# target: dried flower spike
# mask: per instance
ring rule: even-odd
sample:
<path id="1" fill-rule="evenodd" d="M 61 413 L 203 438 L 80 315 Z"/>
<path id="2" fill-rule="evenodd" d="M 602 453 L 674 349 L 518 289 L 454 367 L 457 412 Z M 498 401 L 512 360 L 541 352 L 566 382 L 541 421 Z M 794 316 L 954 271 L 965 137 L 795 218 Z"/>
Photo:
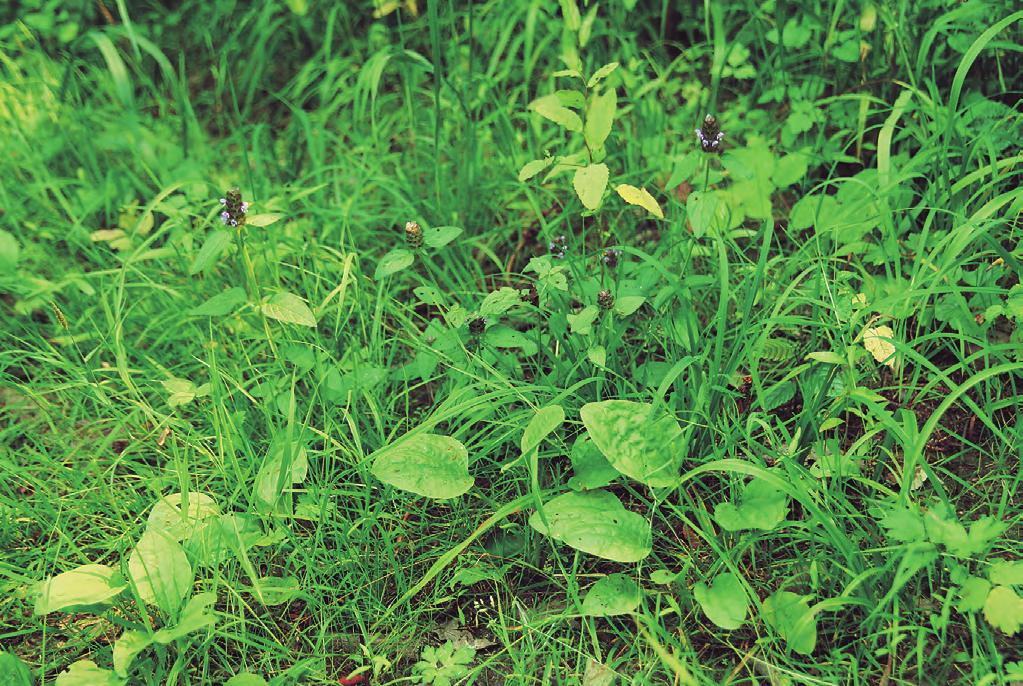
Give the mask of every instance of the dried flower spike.
<path id="1" fill-rule="evenodd" d="M 610 310 L 614 305 L 614 297 L 610 291 L 605 289 L 600 291 L 597 296 L 597 302 L 599 307 L 604 310 Z"/>
<path id="2" fill-rule="evenodd" d="M 612 269 L 616 268 L 619 264 L 619 260 L 622 254 L 622 250 L 608 248 L 603 253 L 602 260 L 605 265 Z"/>
<path id="3" fill-rule="evenodd" d="M 568 249 L 566 236 L 562 235 L 557 237 L 554 241 L 550 242 L 548 248 L 551 255 L 556 259 L 564 259 Z"/>
<path id="4" fill-rule="evenodd" d="M 408 221 L 405 226 L 405 236 L 407 245 L 413 249 L 419 249 L 423 244 L 423 230 L 417 222 L 413 221 Z"/>
<path id="5" fill-rule="evenodd" d="M 707 114 L 704 120 L 702 128 L 697 128 L 695 132 L 703 150 L 706 153 L 720 153 L 721 149 L 721 144 L 724 134 L 720 129 L 718 122 L 714 116 Z"/>
<path id="6" fill-rule="evenodd" d="M 241 201 L 241 194 L 238 189 L 234 189 L 227 192 L 225 197 L 220 199 L 220 204 L 223 209 L 220 214 L 220 219 L 224 225 L 234 227 L 244 226 L 250 203 Z"/>

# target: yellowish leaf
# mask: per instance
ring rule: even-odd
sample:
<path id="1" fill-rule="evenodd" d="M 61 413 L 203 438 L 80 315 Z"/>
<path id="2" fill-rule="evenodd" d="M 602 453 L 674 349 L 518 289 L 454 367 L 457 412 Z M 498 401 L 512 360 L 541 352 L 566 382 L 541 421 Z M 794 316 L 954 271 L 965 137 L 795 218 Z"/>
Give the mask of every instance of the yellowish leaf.
<path id="1" fill-rule="evenodd" d="M 877 362 L 885 364 L 893 369 L 895 368 L 895 347 L 891 341 L 894 337 L 894 331 L 889 326 L 880 326 L 865 329 L 862 336 L 862 342 L 864 347 L 874 358 Z"/>
<path id="2" fill-rule="evenodd" d="M 664 215 L 660 207 L 657 202 L 649 192 L 644 188 L 639 188 L 626 184 L 621 184 L 614 189 L 626 203 L 642 207 L 657 217 L 663 219 Z"/>

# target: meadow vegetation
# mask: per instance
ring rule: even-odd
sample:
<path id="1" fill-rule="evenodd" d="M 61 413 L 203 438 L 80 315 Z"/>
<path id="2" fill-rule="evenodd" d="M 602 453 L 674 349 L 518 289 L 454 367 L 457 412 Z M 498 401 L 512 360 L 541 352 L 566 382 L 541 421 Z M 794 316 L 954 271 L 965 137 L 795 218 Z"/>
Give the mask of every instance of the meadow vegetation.
<path id="1" fill-rule="evenodd" d="M 1011 0 L 706 0 L 702 3 L 635 0 L 267 0 L 25 0 L 0 7 L 0 677 L 2 686 L 387 684 L 480 685 L 1023 684 L 1023 247 L 1023 11 Z"/>

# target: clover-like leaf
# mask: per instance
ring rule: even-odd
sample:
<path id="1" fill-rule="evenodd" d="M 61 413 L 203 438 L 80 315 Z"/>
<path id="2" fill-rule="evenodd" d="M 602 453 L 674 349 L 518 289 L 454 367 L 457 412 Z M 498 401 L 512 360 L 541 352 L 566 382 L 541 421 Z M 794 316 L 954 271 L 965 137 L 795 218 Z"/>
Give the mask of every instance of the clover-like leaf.
<path id="1" fill-rule="evenodd" d="M 703 583 L 698 583 L 693 589 L 695 598 L 709 619 L 718 626 L 725 629 L 732 630 L 739 628 L 746 619 L 749 603 L 749 599 L 739 578 L 733 574 L 729 572 L 718 575 L 709 587 Z"/>
<path id="2" fill-rule="evenodd" d="M 529 517 L 529 524 L 539 532 L 583 552 L 618 562 L 636 562 L 646 557 L 651 552 L 651 531 L 649 522 L 640 515 L 626 510 L 617 497 L 607 491 L 595 490 L 582 493 L 566 493 L 547 502 L 543 507 L 543 516 L 537 511 Z"/>
<path id="3" fill-rule="evenodd" d="M 613 467 L 623 474 L 652 487 L 665 487 L 673 485 L 678 479 L 682 456 L 678 452 L 678 440 L 683 430 L 674 418 L 652 404 L 621 400 L 609 400 L 584 405 L 580 413 L 588 434 Z"/>
<path id="4" fill-rule="evenodd" d="M 371 471 L 380 480 L 395 487 L 430 498 L 447 499 L 462 495 L 472 487 L 474 480 L 468 471 L 468 451 L 462 443 L 452 437 L 429 433 L 418 433 L 395 444 L 377 451 Z"/>
<path id="5" fill-rule="evenodd" d="M 86 564 L 55 576 L 40 584 L 34 610 L 36 615 L 44 615 L 54 611 L 63 610 L 68 608 L 106 603 L 124 590 L 127 586 L 120 574 L 110 567 L 100 564 Z"/>
<path id="6" fill-rule="evenodd" d="M 639 605 L 642 598 L 642 591 L 636 582 L 626 574 L 616 573 L 604 577 L 597 581 L 589 590 L 583 600 L 581 606 L 582 614 L 597 617 L 605 617 L 632 613 Z"/>

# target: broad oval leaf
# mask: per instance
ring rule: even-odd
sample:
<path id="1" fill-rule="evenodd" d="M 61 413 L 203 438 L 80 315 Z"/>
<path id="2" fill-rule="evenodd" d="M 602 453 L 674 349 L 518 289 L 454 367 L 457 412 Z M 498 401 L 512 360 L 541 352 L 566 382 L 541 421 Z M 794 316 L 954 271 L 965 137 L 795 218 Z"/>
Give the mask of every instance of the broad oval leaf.
<path id="1" fill-rule="evenodd" d="M 0 230 L 0 274 L 13 274 L 18 262 L 20 250 L 19 244 L 12 234 L 4 230 Z"/>
<path id="2" fill-rule="evenodd" d="M 678 479 L 682 456 L 678 452 L 678 440 L 683 431 L 675 419 L 652 404 L 621 400 L 610 400 L 584 405 L 580 413 L 589 436 L 611 464 L 621 473 L 652 487 L 665 487 L 674 485 Z"/>
<path id="3" fill-rule="evenodd" d="M 160 499 L 154 506 L 147 520 L 147 529 L 161 529 L 177 541 L 183 540 L 194 532 L 202 520 L 219 514 L 219 508 L 213 498 L 203 493 L 188 493 L 187 507 L 183 507 L 184 496 L 180 493 L 174 493 Z"/>
<path id="4" fill-rule="evenodd" d="M 718 575 L 709 587 L 703 583 L 698 583 L 694 588 L 694 596 L 709 619 L 716 625 L 724 629 L 731 630 L 739 628 L 746 619 L 749 603 L 748 597 L 739 578 L 730 572 Z"/>
<path id="5" fill-rule="evenodd" d="M 487 318 L 495 318 L 502 315 L 511 308 L 521 303 L 522 299 L 519 290 L 508 287 L 502 287 L 497 290 L 490 292 L 484 299 L 479 308 L 479 316 Z"/>
<path id="6" fill-rule="evenodd" d="M 120 574 L 110 567 L 100 564 L 86 564 L 55 576 L 39 585 L 34 611 L 38 615 L 44 615 L 51 612 L 79 606 L 95 605 L 107 602 L 123 591 L 127 586 Z"/>
<path id="7" fill-rule="evenodd" d="M 463 229 L 455 226 L 439 226 L 428 229 L 424 231 L 424 243 L 431 248 L 440 248 L 445 246 L 451 242 L 463 233 Z"/>
<path id="8" fill-rule="evenodd" d="M 618 562 L 636 562 L 646 557 L 651 552 L 651 529 L 646 519 L 640 515 L 626 510 L 617 497 L 607 491 L 595 490 L 582 493 L 566 493 L 547 502 L 543 508 L 543 516 L 537 511 L 529 517 L 529 524 L 539 532 L 583 552 Z"/>
<path id="9" fill-rule="evenodd" d="M 727 205 L 716 191 L 696 191 L 691 193 L 686 203 L 687 218 L 692 228 L 694 236 L 698 238 L 708 233 L 719 232 L 727 228 L 729 211 Z"/>
<path id="10" fill-rule="evenodd" d="M 382 257 L 378 264 L 374 273 L 374 279 L 377 280 L 390 276 L 404 269 L 413 264 L 415 257 L 412 251 L 402 248 L 392 250 Z"/>
<path id="11" fill-rule="evenodd" d="M 272 444 L 265 462 L 257 474 L 254 486 L 254 496 L 265 505 L 273 506 L 284 491 L 301 482 L 306 478 L 308 467 L 306 448 L 296 441 L 289 442 L 282 438 L 278 438 Z"/>
<path id="12" fill-rule="evenodd" d="M 262 304 L 261 309 L 265 316 L 281 322 L 313 327 L 317 326 L 317 321 L 311 309 L 299 296 L 286 292 L 276 294 Z"/>
<path id="13" fill-rule="evenodd" d="M 655 216 L 662 219 L 664 218 L 664 214 L 656 200 L 645 188 L 638 188 L 634 186 L 626 184 L 620 184 L 615 189 L 618 194 L 626 203 L 642 207 Z"/>
<path id="14" fill-rule="evenodd" d="M 126 679 L 118 678 L 113 671 L 101 668 L 91 660 L 79 660 L 69 666 L 68 670 L 57 675 L 54 686 L 121 686 L 126 683 Z"/>
<path id="15" fill-rule="evenodd" d="M 223 229 L 216 229 L 207 237 L 192 263 L 189 269 L 189 275 L 194 275 L 207 269 L 213 265 L 219 258 L 226 248 L 230 245 L 232 238 L 231 232 Z"/>
<path id="16" fill-rule="evenodd" d="M 764 479 L 755 479 L 744 486 L 738 506 L 732 503 L 721 503 L 715 507 L 714 518 L 723 529 L 733 532 L 748 529 L 772 530 L 784 521 L 788 511 L 788 498 L 783 492 Z"/>
<path id="17" fill-rule="evenodd" d="M 577 170 L 573 180 L 573 184 L 577 194 L 584 206 L 593 211 L 599 206 L 608 182 L 609 173 L 608 167 L 603 163 L 587 165 Z"/>
<path id="18" fill-rule="evenodd" d="M 811 655 L 815 647 L 817 636 L 817 627 L 816 618 L 804 597 L 787 591 L 777 591 L 766 599 L 763 604 L 763 616 L 765 621 L 781 635 L 791 650 L 802 655 Z"/>
<path id="19" fill-rule="evenodd" d="M 216 594 L 209 592 L 203 592 L 192 597 L 183 609 L 174 625 L 160 629 L 152 637 L 154 642 L 162 644 L 168 644 L 197 630 L 214 624 L 217 620 L 216 615 L 209 611 L 211 606 L 216 602 Z"/>
<path id="20" fill-rule="evenodd" d="M 168 614 L 174 614 L 191 590 L 194 578 L 192 569 L 180 544 L 170 535 L 160 530 L 147 530 L 140 539 L 129 558 L 128 565 L 129 575 L 143 601 L 155 605 Z"/>
<path id="21" fill-rule="evenodd" d="M 428 433 L 418 433 L 403 440 L 398 444 L 381 449 L 373 461 L 372 472 L 378 479 L 397 488 L 430 498 L 447 499 L 462 495 L 472 487 L 474 480 L 468 471 L 468 451 L 462 443 L 452 437 Z"/>
<path id="22" fill-rule="evenodd" d="M 642 598 L 642 591 L 633 579 L 624 574 L 616 573 L 604 577 L 596 582 L 588 591 L 581 604 L 582 614 L 597 617 L 606 617 L 627 614 L 632 612 L 640 605 Z"/>

